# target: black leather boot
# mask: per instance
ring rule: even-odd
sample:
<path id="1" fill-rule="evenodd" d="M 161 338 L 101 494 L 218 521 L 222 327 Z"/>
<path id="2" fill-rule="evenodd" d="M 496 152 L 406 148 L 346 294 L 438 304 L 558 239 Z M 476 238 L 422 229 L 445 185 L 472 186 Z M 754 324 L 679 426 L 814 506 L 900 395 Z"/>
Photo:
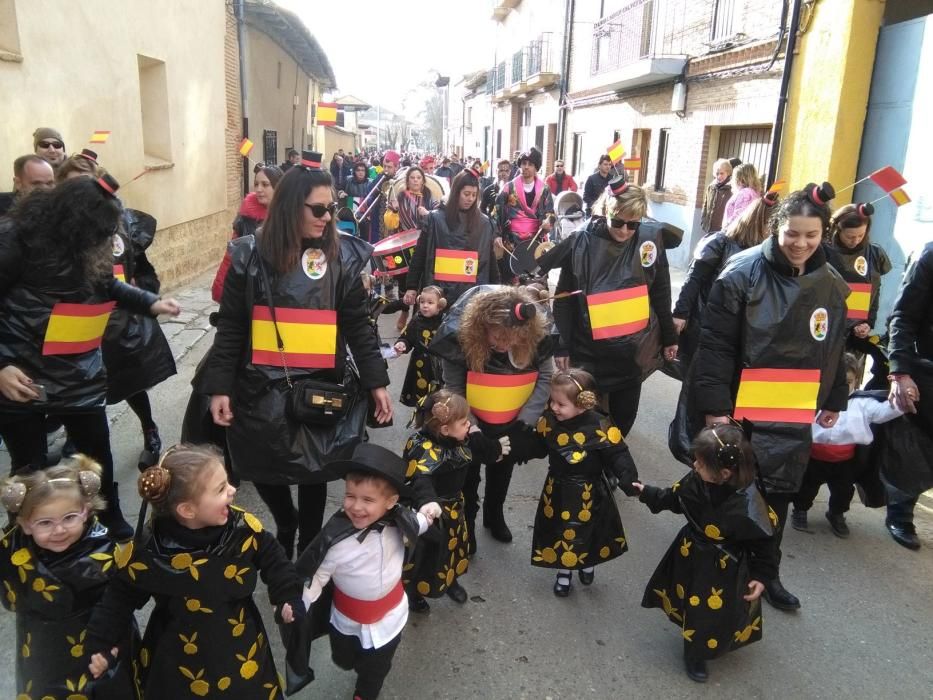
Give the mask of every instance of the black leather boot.
<path id="1" fill-rule="evenodd" d="M 468 533 L 468 542 L 467 555 L 471 558 L 476 553 L 477 549 L 475 522 L 475 513 L 471 516 L 467 516 L 465 522 Z"/>
<path id="2" fill-rule="evenodd" d="M 513 538 L 512 534 L 504 519 L 503 506 L 501 503 L 491 504 L 486 500 L 483 505 L 483 520 L 484 527 L 490 530 L 490 534 L 497 540 L 504 543 L 510 543 Z"/>
<path id="3" fill-rule="evenodd" d="M 705 660 L 701 659 L 690 659 L 685 655 L 684 659 L 686 671 L 687 674 L 690 679 L 700 683 L 705 683 L 708 679 L 708 668 Z"/>
<path id="4" fill-rule="evenodd" d="M 119 483 L 113 482 L 111 493 L 106 496 L 107 504 L 107 508 L 99 514 L 99 519 L 108 529 L 111 539 L 118 542 L 123 542 L 132 539 L 134 535 L 134 529 L 126 520 L 121 509 L 118 491 Z"/>
<path id="5" fill-rule="evenodd" d="M 800 608 L 800 602 L 798 598 L 784 588 L 779 578 L 775 578 L 770 581 L 765 582 L 764 598 L 771 606 L 784 611 L 793 611 Z"/>

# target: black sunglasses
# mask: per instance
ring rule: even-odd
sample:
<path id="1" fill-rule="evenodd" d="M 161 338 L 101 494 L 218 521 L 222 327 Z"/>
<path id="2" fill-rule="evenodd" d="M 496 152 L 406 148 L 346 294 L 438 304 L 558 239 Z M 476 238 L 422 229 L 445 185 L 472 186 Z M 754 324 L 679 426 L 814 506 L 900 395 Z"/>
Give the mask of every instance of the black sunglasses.
<path id="1" fill-rule="evenodd" d="M 328 213 L 333 217 L 337 209 L 337 203 L 333 202 L 327 205 L 317 203 L 313 204 L 305 203 L 305 206 L 310 209 L 312 214 L 317 218 L 323 218 Z"/>
<path id="2" fill-rule="evenodd" d="M 37 146 L 45 149 L 50 148 L 54 148 L 60 150 L 64 148 L 64 144 L 60 142 L 56 141 L 39 141 Z"/>
<path id="3" fill-rule="evenodd" d="M 610 219 L 610 226 L 615 229 L 627 228 L 634 231 L 637 231 L 640 225 L 641 221 L 629 221 L 618 219 Z"/>

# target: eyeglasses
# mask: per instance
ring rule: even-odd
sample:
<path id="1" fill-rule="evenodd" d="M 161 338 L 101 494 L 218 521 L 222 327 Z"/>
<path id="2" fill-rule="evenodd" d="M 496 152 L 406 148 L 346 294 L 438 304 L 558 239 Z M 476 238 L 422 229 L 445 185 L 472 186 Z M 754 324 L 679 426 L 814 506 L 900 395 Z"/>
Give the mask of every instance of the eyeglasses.
<path id="1" fill-rule="evenodd" d="M 636 220 L 634 221 L 629 221 L 618 219 L 610 219 L 610 227 L 617 229 L 627 228 L 633 231 L 637 231 L 639 227 L 641 222 Z"/>
<path id="2" fill-rule="evenodd" d="M 335 214 L 337 207 L 336 203 L 333 202 L 327 205 L 318 203 L 312 204 L 305 203 L 306 206 L 316 218 L 323 218 L 325 214 L 329 214 L 333 217 Z"/>
<path id="3" fill-rule="evenodd" d="M 33 532 L 38 534 L 45 535 L 51 534 L 60 526 L 66 530 L 72 530 L 84 524 L 87 514 L 87 509 L 83 509 L 82 511 L 69 513 L 57 519 L 45 518 L 39 520 L 33 521 L 30 526 Z"/>
<path id="4" fill-rule="evenodd" d="M 46 140 L 38 142 L 37 146 L 44 149 L 53 148 L 59 150 L 64 149 L 64 144 L 60 142 L 56 141 L 44 141 Z"/>

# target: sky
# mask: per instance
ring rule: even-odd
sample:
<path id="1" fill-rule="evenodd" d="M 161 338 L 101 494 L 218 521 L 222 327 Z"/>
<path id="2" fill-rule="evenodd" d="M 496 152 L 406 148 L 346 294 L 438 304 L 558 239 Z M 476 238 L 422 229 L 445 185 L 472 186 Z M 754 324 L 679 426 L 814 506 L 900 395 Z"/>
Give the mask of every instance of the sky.
<path id="1" fill-rule="evenodd" d="M 427 80 L 435 81 L 437 73 L 452 77 L 454 83 L 464 74 L 485 68 L 487 55 L 481 49 L 492 44 L 482 42 L 483 35 L 491 38 L 494 30 L 489 0 L 274 0 L 280 5 L 295 12 L 306 24 L 325 52 L 334 71 L 338 87 L 335 96 L 351 94 L 371 104 L 378 104 L 396 111 L 403 111 L 404 99 L 408 90 Z M 424 100 L 409 95 L 407 116 L 414 117 Z"/>

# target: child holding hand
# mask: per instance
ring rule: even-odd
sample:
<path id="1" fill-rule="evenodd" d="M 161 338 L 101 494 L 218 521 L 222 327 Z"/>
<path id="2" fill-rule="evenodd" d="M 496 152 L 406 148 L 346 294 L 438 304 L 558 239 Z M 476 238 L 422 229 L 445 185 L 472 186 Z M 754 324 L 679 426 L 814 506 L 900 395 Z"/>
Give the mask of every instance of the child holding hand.
<path id="1" fill-rule="evenodd" d="M 418 312 L 406 326 L 394 347 L 397 354 L 401 355 L 412 352 L 401 393 L 401 403 L 410 407 L 417 407 L 422 400 L 435 389 L 438 381 L 432 362 L 427 349 L 443 319 L 443 312 L 446 307 L 446 300 L 441 289 L 432 285 L 425 287 L 417 297 Z"/>
<path id="2" fill-rule="evenodd" d="M 777 524 L 777 516 L 765 502 L 755 482 L 755 463 L 750 444 L 739 427 L 732 425 L 719 425 L 701 430 L 693 443 L 694 469 L 671 487 L 663 489 L 635 482 L 634 487 L 641 492 L 640 499 L 654 514 L 666 510 L 685 515 L 687 523 L 676 536 L 648 583 L 641 606 L 661 608 L 671 621 L 682 630 L 686 674 L 694 681 L 704 682 L 708 679 L 707 660 L 761 639 L 762 621 L 760 597 L 764 589 L 763 581 L 777 575 L 777 561 L 770 539 Z"/>

